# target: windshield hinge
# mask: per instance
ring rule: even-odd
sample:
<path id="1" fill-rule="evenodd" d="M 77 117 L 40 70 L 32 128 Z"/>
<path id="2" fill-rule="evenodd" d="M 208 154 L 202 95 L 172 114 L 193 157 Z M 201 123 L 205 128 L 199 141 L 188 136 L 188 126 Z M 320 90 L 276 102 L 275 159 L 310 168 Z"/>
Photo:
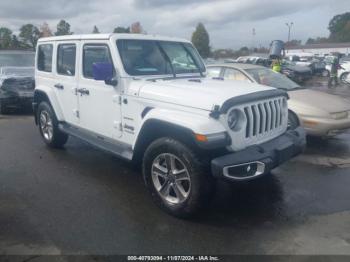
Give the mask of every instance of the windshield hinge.
<path id="1" fill-rule="evenodd" d="M 74 112 L 75 116 L 78 118 L 80 118 L 80 115 L 79 110 L 75 109 Z"/>
<path id="2" fill-rule="evenodd" d="M 218 105 L 214 105 L 212 110 L 209 114 L 209 116 L 215 119 L 218 119 L 220 116 L 220 106 Z"/>

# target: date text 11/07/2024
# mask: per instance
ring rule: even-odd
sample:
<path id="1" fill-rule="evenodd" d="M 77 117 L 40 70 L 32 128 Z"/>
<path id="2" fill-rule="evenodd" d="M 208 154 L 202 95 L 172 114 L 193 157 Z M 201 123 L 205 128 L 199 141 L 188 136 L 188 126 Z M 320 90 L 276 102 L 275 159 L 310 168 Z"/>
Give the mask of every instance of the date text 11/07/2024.
<path id="1" fill-rule="evenodd" d="M 220 261 L 220 258 L 217 256 L 199 255 L 201 256 L 128 256 L 127 259 L 129 261 Z"/>

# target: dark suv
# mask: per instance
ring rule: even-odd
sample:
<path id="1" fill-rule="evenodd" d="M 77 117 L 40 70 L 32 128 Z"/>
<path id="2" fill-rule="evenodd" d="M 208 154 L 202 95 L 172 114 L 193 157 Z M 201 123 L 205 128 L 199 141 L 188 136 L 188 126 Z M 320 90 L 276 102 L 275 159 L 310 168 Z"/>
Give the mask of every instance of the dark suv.
<path id="1" fill-rule="evenodd" d="M 3 114 L 8 113 L 12 109 L 27 109 L 31 108 L 35 86 L 34 77 L 34 62 L 35 53 L 27 51 L 0 51 L 0 113 Z"/>

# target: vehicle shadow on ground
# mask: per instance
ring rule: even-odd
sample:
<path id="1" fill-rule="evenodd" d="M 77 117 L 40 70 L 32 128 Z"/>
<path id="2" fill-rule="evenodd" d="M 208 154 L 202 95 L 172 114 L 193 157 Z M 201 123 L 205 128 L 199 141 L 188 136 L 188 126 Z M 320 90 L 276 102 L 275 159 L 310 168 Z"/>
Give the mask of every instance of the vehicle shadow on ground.
<path id="1" fill-rule="evenodd" d="M 200 216 L 194 219 L 196 222 L 218 226 L 248 226 L 253 224 L 256 225 L 274 221 L 286 220 L 288 218 L 284 213 L 284 197 L 283 188 L 278 178 L 272 174 L 267 174 L 267 175 L 254 181 L 230 183 L 222 182 L 218 182 L 216 195 L 208 207 L 204 210 Z"/>
<path id="2" fill-rule="evenodd" d="M 0 118 L 13 118 L 15 115 L 15 117 L 28 116 L 32 116 L 33 114 L 33 113 L 32 109 L 14 109 L 10 110 L 5 114 L 0 114 Z"/>
<path id="3" fill-rule="evenodd" d="M 317 137 L 312 137 L 308 136 L 307 139 L 307 147 L 305 153 L 305 154 L 310 155 L 318 155 L 328 157 L 326 156 L 337 157 L 350 156 L 350 134 L 348 133 L 344 133 L 346 134 L 339 135 L 331 138 L 325 139 Z"/>
<path id="4" fill-rule="evenodd" d="M 222 227 L 227 226 L 236 226 L 241 225 L 246 226 L 252 224 L 262 224 L 271 221 L 286 219 L 284 212 L 284 197 L 282 185 L 277 176 L 268 173 L 267 175 L 258 179 L 246 182 L 228 183 L 224 181 L 216 181 L 216 191 L 212 200 L 207 203 L 208 206 L 190 221 L 196 223 Z M 160 215 L 159 219 L 164 222 L 169 220 L 169 216 L 163 213 L 152 201 L 144 185 L 140 167 L 135 166 L 131 163 L 125 162 L 117 158 L 106 153 L 99 152 L 88 145 L 72 138 L 70 145 L 64 150 L 52 152 L 55 156 L 59 158 L 63 157 L 66 165 L 71 166 L 79 164 L 79 170 L 85 177 L 89 177 L 96 181 L 95 184 L 104 184 L 113 190 L 113 198 L 120 199 L 124 199 L 130 204 L 124 210 L 129 219 L 136 221 L 146 213 L 154 213 Z M 129 194 L 137 190 L 138 194 Z M 58 152 L 61 156 L 56 156 Z"/>

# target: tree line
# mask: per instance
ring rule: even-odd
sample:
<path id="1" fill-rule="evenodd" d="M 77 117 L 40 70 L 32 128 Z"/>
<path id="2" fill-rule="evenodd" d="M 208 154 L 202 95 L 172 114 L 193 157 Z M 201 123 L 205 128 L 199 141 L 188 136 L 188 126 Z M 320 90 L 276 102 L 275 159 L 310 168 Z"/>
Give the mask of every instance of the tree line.
<path id="1" fill-rule="evenodd" d="M 70 24 L 64 20 L 60 20 L 56 27 L 56 31 L 52 32 L 48 24 L 45 22 L 40 26 L 38 27 L 32 24 L 26 24 L 21 27 L 18 35 L 14 34 L 9 28 L 4 27 L 0 27 L 0 49 L 34 49 L 39 38 L 52 36 L 69 35 L 73 34 Z M 198 23 L 196 28 L 192 35 L 191 41 L 197 49 L 199 53 L 203 58 L 212 57 L 218 58 L 223 57 L 233 57 L 243 55 L 247 55 L 251 52 L 266 52 L 267 49 L 263 47 L 250 49 L 247 47 L 243 47 L 236 51 L 229 49 L 220 49 L 212 51 L 210 45 L 210 39 L 209 34 L 205 27 L 202 23 Z M 337 15 L 330 20 L 328 28 L 330 32 L 329 37 L 325 37 L 309 38 L 306 42 L 306 44 L 341 42 L 350 42 L 350 12 Z M 142 27 L 140 22 L 136 22 L 127 27 L 119 26 L 113 29 L 113 33 L 146 33 Z M 286 43 L 286 46 L 298 46 L 303 43 L 299 40 L 292 40 Z M 92 28 L 92 33 L 101 33 L 96 25 Z"/>
<path id="2" fill-rule="evenodd" d="M 192 35 L 192 42 L 195 46 L 203 58 L 211 57 L 216 58 L 229 58 L 249 55 L 251 53 L 267 53 L 268 49 L 264 47 L 257 48 L 253 48 L 243 47 L 237 50 L 227 49 L 223 49 L 211 50 L 210 43 L 209 34 L 202 23 L 199 23 L 196 28 L 196 29 Z M 350 42 L 350 12 L 340 14 L 333 17 L 329 22 L 328 29 L 330 33 L 328 37 L 324 37 L 310 38 L 306 41 L 306 44 L 333 43 Z M 286 47 L 293 47 L 302 45 L 302 40 L 291 40 L 285 43 Z"/>
<path id="3" fill-rule="evenodd" d="M 26 24 L 20 27 L 18 35 L 14 34 L 10 28 L 4 27 L 0 27 L 0 49 L 35 49 L 38 39 L 44 37 L 70 35 L 74 34 L 71 30 L 71 26 L 68 22 L 64 20 L 60 20 L 56 27 L 56 31 L 54 32 L 50 29 L 49 25 L 45 22 L 38 27 L 32 24 Z M 135 22 L 129 27 L 124 27 L 118 26 L 112 31 L 115 33 L 143 33 L 145 32 L 141 26 L 140 22 Z M 95 25 L 92 30 L 92 33 L 96 34 L 100 32 L 97 26 Z"/>

